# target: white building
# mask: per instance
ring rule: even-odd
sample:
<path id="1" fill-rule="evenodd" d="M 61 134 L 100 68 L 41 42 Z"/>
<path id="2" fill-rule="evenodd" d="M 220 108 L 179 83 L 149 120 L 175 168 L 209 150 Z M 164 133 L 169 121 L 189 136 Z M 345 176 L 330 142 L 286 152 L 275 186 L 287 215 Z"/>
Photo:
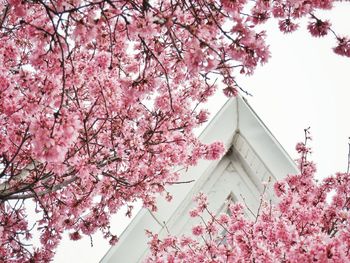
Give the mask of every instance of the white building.
<path id="1" fill-rule="evenodd" d="M 163 236 L 168 234 L 177 235 L 189 232 L 195 222 L 189 217 L 188 212 L 194 207 L 193 198 L 200 191 L 205 193 L 208 197 L 210 205 L 209 209 L 218 213 L 225 210 L 225 204 L 227 199 L 244 202 L 249 209 L 256 212 L 260 203 L 260 195 L 264 188 L 262 182 L 272 181 L 268 184 L 272 186 L 275 181 L 281 179 L 287 175 L 297 173 L 297 167 L 275 138 L 244 99 L 238 97 L 228 101 L 210 123 L 200 136 L 201 141 L 208 143 L 219 140 L 223 142 L 228 151 L 220 160 L 212 161 L 201 160 L 196 167 L 192 167 L 181 175 L 181 181 L 192 181 L 194 182 L 173 185 L 167 189 L 173 195 L 173 199 L 169 204 L 162 196 L 158 200 L 158 212 L 154 213 L 143 207 L 122 234 L 118 243 L 109 250 L 100 262 L 105 263 L 132 263 L 141 262 L 148 254 L 148 239 L 145 234 L 146 229 Z M 268 187 L 266 193 L 267 198 L 272 198 L 272 190 Z"/>

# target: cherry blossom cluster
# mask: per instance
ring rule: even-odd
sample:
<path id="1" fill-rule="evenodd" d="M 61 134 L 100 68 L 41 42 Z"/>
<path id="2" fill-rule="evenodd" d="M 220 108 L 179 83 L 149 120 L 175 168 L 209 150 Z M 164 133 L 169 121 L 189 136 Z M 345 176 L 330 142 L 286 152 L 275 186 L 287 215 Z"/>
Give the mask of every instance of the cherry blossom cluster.
<path id="1" fill-rule="evenodd" d="M 236 80 L 237 74 L 252 74 L 258 65 L 266 63 L 270 55 L 265 32 L 257 27 L 270 18 L 279 20 L 281 31 L 288 32 L 295 30 L 297 22 L 301 17 L 311 17 L 309 29 L 312 35 L 323 36 L 330 30 L 330 22 L 318 20 L 315 13 L 318 9 L 331 9 L 332 0 L 292 1 L 273 1 L 257 0 L 253 6 L 245 0 L 200 1 L 178 0 L 173 1 L 117 0 L 2 0 L 0 4 L 0 236 L 1 240 L 0 261 L 11 262 L 45 262 L 51 259 L 63 233 L 68 232 L 73 241 L 100 230 L 113 245 L 118 238 L 111 233 L 109 219 L 122 206 L 140 198 L 147 207 L 156 209 L 155 196 L 164 190 L 166 185 L 179 179 L 173 167 L 195 165 L 199 159 L 216 159 L 225 151 L 221 143 L 201 144 L 192 131 L 208 119 L 208 113 L 200 107 L 217 89 L 219 81 L 223 83 L 225 95 L 234 96 L 241 89 Z M 333 49 L 337 54 L 349 56 L 349 38 L 337 36 L 339 44 Z M 36 222 L 29 222 L 26 209 L 32 202 L 41 219 Z M 40 234 L 42 246 L 32 247 L 31 236 L 34 231 Z"/>
<path id="2" fill-rule="evenodd" d="M 208 209 L 208 200 L 201 192 L 195 199 L 197 205 L 190 213 L 190 217 L 199 218 L 201 222 L 192 228 L 192 235 L 186 235 L 179 237 L 170 236 L 163 238 L 149 232 L 151 254 L 146 262 L 247 262 L 348 262 L 350 258 L 350 173 L 339 173 L 334 176 L 329 177 L 318 183 L 313 179 L 316 169 L 314 164 L 306 160 L 305 155 L 307 150 L 303 142 L 296 147 L 301 150 L 302 157 L 300 162 L 304 168 L 300 174 L 294 175 L 289 175 L 286 179 L 274 184 L 274 189 L 278 200 L 276 204 L 263 200 L 253 218 L 249 219 L 245 213 L 245 207 L 238 203 L 228 203 L 226 212 L 218 215 Z"/>

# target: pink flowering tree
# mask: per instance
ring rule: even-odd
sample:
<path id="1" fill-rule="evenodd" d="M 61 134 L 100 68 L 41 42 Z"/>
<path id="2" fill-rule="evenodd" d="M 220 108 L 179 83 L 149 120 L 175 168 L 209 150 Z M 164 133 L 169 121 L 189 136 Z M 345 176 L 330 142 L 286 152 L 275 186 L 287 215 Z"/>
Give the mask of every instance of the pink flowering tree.
<path id="1" fill-rule="evenodd" d="M 301 155 L 299 162 L 300 174 L 287 176 L 287 178 L 274 184 L 274 189 L 278 200 L 276 204 L 262 198 L 258 209 L 250 220 L 245 214 L 246 207 L 238 203 L 228 203 L 227 213 L 217 215 L 208 209 L 208 201 L 205 195 L 201 193 L 195 198 L 197 205 L 189 214 L 193 217 L 201 218 L 202 222 L 192 228 L 192 235 L 177 237 L 171 236 L 161 239 L 156 234 L 148 233 L 151 239 L 150 243 L 151 253 L 146 262 L 209 262 L 312 262 L 349 262 L 350 256 L 350 173 L 340 173 L 325 179 L 319 183 L 315 181 L 314 176 L 316 170 L 315 165 L 307 160 L 307 155 L 310 150 L 304 143 L 298 143 L 296 149 Z M 204 220 L 204 215 L 209 215 L 209 220 Z"/>
<path id="2" fill-rule="evenodd" d="M 0 6 L 0 262 L 45 262 L 50 260 L 64 232 L 68 232 L 73 241 L 100 230 L 113 245 L 118 239 L 110 230 L 109 219 L 120 207 L 140 198 L 145 206 L 156 210 L 155 195 L 165 191 L 165 186 L 178 180 L 178 174 L 171 167 L 195 165 L 200 158 L 211 159 L 217 158 L 225 150 L 219 141 L 209 145 L 200 144 L 192 130 L 207 120 L 208 112 L 197 107 L 212 95 L 221 81 L 225 95 L 234 96 L 241 89 L 236 80 L 237 74 L 252 74 L 257 65 L 266 63 L 270 55 L 262 24 L 270 18 L 276 18 L 282 32 L 289 33 L 296 29 L 299 20 L 304 17 L 311 19 L 308 28 L 312 35 L 320 37 L 330 32 L 335 36 L 335 53 L 350 57 L 350 43 L 348 38 L 335 34 L 329 21 L 322 21 L 317 16 L 317 9 L 332 9 L 332 0 L 291 1 L 257 1 L 252 4 L 246 1 L 212 0 L 189 1 L 105 0 L 1 0 Z M 39 218 L 35 223 L 28 220 L 28 208 L 32 203 Z M 32 247 L 32 232 L 39 233 L 42 246 Z"/>

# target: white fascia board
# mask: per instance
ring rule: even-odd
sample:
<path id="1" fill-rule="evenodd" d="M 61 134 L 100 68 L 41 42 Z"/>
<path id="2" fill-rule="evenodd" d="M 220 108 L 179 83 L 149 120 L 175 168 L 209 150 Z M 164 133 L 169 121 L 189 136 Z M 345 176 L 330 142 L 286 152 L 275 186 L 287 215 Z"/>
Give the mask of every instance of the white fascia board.
<path id="1" fill-rule="evenodd" d="M 238 121 L 238 115 L 237 110 L 238 100 L 242 100 L 239 98 L 228 99 L 227 101 L 216 115 L 199 136 L 200 141 L 204 143 L 211 143 L 215 141 L 220 141 L 224 143 L 225 147 L 230 147 L 232 139 L 237 129 Z"/>
<path id="2" fill-rule="evenodd" d="M 256 153 L 262 160 L 277 180 L 280 180 L 284 178 L 289 174 L 297 174 L 299 171 L 295 163 L 265 125 L 254 111 L 249 105 L 245 99 L 238 98 L 238 107 L 239 121 L 238 128 L 240 133 L 244 136 Z"/>

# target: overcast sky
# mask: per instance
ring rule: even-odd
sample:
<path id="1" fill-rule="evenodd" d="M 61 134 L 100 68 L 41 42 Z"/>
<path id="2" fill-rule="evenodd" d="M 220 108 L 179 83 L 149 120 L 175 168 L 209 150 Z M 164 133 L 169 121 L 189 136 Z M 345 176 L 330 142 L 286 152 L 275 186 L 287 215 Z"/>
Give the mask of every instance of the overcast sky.
<path id="1" fill-rule="evenodd" d="M 270 27 L 268 41 L 272 55 L 271 59 L 265 66 L 258 69 L 252 77 L 238 79 L 240 85 L 251 92 L 254 97 L 247 97 L 248 102 L 292 158 L 297 158 L 294 148 L 296 143 L 303 140 L 303 129 L 310 126 L 313 139 L 311 145 L 313 149 L 312 159 L 318 164 L 318 177 L 322 178 L 338 171 L 345 172 L 347 167 L 348 141 L 350 134 L 350 121 L 349 117 L 350 109 L 350 58 L 341 57 L 334 54 L 331 48 L 336 45 L 335 37 L 330 36 L 323 39 L 312 38 L 304 29 L 290 35 L 284 35 L 276 30 L 275 20 Z M 99 261 L 107 251 L 109 247 L 108 243 L 98 234 L 93 237 L 93 247 L 91 247 L 89 238 L 78 241 L 71 241 L 65 238 L 59 247 L 54 262 L 58 263 L 75 262 L 94 263 Z M 333 11 L 322 13 L 322 18 L 330 18 L 336 32 L 342 35 L 350 35 L 350 2 L 339 3 Z M 219 92 L 207 107 L 214 115 L 224 103 L 226 98 Z M 129 222 L 119 215 L 112 224 L 118 233 L 122 232 Z"/>

